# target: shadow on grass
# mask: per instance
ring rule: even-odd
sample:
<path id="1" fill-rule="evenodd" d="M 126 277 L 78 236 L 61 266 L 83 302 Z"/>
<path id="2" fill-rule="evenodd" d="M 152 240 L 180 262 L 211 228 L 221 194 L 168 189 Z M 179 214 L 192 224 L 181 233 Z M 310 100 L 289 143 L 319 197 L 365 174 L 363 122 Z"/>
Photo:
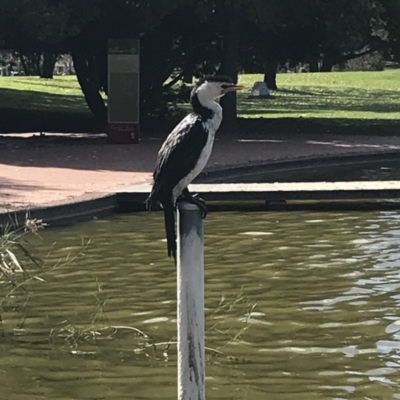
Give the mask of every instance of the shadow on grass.
<path id="1" fill-rule="evenodd" d="M 81 90 L 78 81 L 69 79 L 61 79 L 58 75 L 56 79 L 46 79 L 42 78 L 38 79 L 34 76 L 33 79 L 29 78 L 17 77 L 17 81 L 22 90 L 24 86 L 25 87 L 32 87 L 36 86 L 41 88 L 45 87 L 46 88 L 52 88 L 50 87 L 58 88 L 62 88 L 74 91 L 80 94 Z M 17 87 L 16 85 L 15 90 L 18 90 Z"/>
<path id="2" fill-rule="evenodd" d="M 33 90 L 19 90 L 0 88 L 0 104 L 4 107 L 17 109 L 22 108 L 30 110 L 34 110 L 58 112 L 64 111 L 65 112 L 89 112 L 89 111 L 84 98 L 82 95 L 51 93 Z"/>
<path id="3" fill-rule="evenodd" d="M 238 106 L 238 111 L 240 115 L 245 117 L 254 115 L 267 116 L 271 114 L 286 114 L 286 116 L 296 116 L 304 114 L 313 118 L 313 114 L 343 112 L 347 114 L 349 119 L 358 119 L 357 113 L 368 113 L 387 114 L 400 113 L 399 91 L 393 90 L 368 90 L 352 88 L 339 88 L 331 89 L 314 87 L 308 91 L 293 89 L 285 89 L 277 92 L 275 99 L 252 99 L 241 97 Z"/>
<path id="4" fill-rule="evenodd" d="M 302 90 L 290 88 L 289 89 L 285 88 L 279 89 L 278 93 L 283 93 L 299 95 L 311 96 L 319 94 L 319 93 L 312 91 Z"/>
<path id="5" fill-rule="evenodd" d="M 93 132 L 98 131 L 93 116 L 87 107 L 84 96 L 72 95 L 54 94 L 40 91 L 28 90 L 19 90 L 7 89 L 1 88 L 0 93 L 0 132 L 4 133 L 17 132 L 55 131 L 58 132 Z"/>

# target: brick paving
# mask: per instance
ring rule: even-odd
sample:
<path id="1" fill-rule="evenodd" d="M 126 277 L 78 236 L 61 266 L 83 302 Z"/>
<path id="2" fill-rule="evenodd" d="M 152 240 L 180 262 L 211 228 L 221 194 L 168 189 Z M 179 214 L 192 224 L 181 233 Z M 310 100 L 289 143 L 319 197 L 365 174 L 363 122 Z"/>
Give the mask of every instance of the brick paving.
<path id="1" fill-rule="evenodd" d="M 144 138 L 139 145 L 108 145 L 104 136 L 78 134 L 65 135 L 47 134 L 43 137 L 35 134 L 0 135 L 0 212 L 64 203 L 81 198 L 97 197 L 118 191 L 126 187 L 151 181 L 151 174 L 158 150 L 162 143 L 162 138 Z M 294 134 L 244 134 L 240 137 L 221 134 L 216 141 L 207 169 L 211 171 L 229 168 L 233 166 L 263 163 L 280 160 L 291 160 L 333 155 L 364 154 L 400 150 L 400 137 L 366 136 L 344 136 L 329 134 L 314 135 Z"/>

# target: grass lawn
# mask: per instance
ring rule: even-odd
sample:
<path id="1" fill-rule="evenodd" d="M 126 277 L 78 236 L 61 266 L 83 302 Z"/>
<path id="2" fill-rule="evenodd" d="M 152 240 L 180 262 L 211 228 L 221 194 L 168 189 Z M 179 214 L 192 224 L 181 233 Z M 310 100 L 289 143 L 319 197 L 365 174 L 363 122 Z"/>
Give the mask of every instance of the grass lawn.
<path id="1" fill-rule="evenodd" d="M 68 132 L 97 132 L 99 128 L 95 122 L 92 114 L 88 108 L 82 92 L 75 76 L 58 76 L 51 80 L 41 79 L 37 77 L 17 77 L 0 77 L 0 132 L 30 132 L 45 131 Z"/>
<path id="2" fill-rule="evenodd" d="M 56 76 L 53 80 L 41 79 L 38 77 L 14 77 L 0 77 L 0 109 L 16 109 L 35 110 L 39 111 L 84 113 L 89 111 L 80 87 L 75 76 Z"/>
<path id="3" fill-rule="evenodd" d="M 247 98 L 247 93 L 240 93 L 238 99 L 238 112 L 240 116 L 257 118 L 261 117 L 276 118 L 314 118 L 355 119 L 400 119 L 400 70 L 389 70 L 381 72 L 350 72 L 278 74 L 277 79 L 277 84 L 280 90 L 272 92 L 273 99 L 256 100 Z M 251 89 L 255 81 L 262 81 L 264 76 L 255 74 L 247 74 L 240 77 L 240 83 Z"/>
<path id="4" fill-rule="evenodd" d="M 254 119 L 265 118 L 265 121 L 279 121 L 279 129 L 311 131 L 333 131 L 326 126 L 336 126 L 335 131 L 349 133 L 341 128 L 345 126 L 350 128 L 361 127 L 358 131 L 362 133 L 381 134 L 398 134 L 400 126 L 400 70 L 389 70 L 381 72 L 350 72 L 278 74 L 277 83 L 280 90 L 272 92 L 273 99 L 248 99 L 249 94 L 254 82 L 262 80 L 262 75 L 254 74 L 243 74 L 238 81 L 248 89 L 238 94 L 238 113 L 240 117 Z M 75 76 L 58 76 L 51 80 L 46 80 L 35 77 L 0 77 L 0 122 L 0 131 L 11 131 L 21 118 L 26 120 L 20 130 L 25 130 L 32 125 L 31 130 L 37 130 L 44 124 L 43 129 L 65 131 L 73 128 L 66 126 L 76 118 L 77 129 L 81 128 L 82 118 L 92 118 Z M 46 119 L 51 121 L 51 128 L 46 128 Z M 64 123 L 57 125 L 57 118 L 61 117 Z M 190 105 L 182 105 L 183 110 L 190 110 Z"/>

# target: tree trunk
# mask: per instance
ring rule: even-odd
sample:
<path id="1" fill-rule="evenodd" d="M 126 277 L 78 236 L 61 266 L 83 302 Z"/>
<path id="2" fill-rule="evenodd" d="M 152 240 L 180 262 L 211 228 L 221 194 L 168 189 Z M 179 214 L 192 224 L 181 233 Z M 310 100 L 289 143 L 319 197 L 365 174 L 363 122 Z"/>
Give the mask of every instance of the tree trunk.
<path id="1" fill-rule="evenodd" d="M 237 83 L 238 77 L 238 45 L 240 34 L 240 16 L 239 9 L 228 1 L 225 1 L 224 14 L 225 20 L 222 57 L 220 72 L 229 76 L 230 76 L 233 82 Z M 236 92 L 225 95 L 221 100 L 221 106 L 223 107 L 224 119 L 224 123 L 229 125 L 234 123 L 237 119 L 237 103 Z"/>
<path id="2" fill-rule="evenodd" d="M 29 76 L 30 74 L 29 68 L 28 67 L 26 63 L 26 61 L 24 57 L 21 53 L 22 52 L 18 52 L 22 67 L 24 71 L 25 76 Z"/>
<path id="3" fill-rule="evenodd" d="M 32 57 L 33 59 L 34 68 L 35 72 L 34 75 L 39 76 L 40 76 L 41 72 L 41 54 L 39 53 L 34 53 Z"/>
<path id="4" fill-rule="evenodd" d="M 99 91 L 99 84 L 96 75 L 95 61 L 93 55 L 87 55 L 81 52 L 77 51 L 72 53 L 75 71 L 76 71 L 77 77 L 83 92 L 88 106 L 94 115 L 98 123 L 105 126 L 107 122 L 107 109 Z"/>
<path id="5" fill-rule="evenodd" d="M 319 61 L 317 57 L 310 57 L 309 60 L 309 72 L 319 72 Z"/>
<path id="6" fill-rule="evenodd" d="M 191 71 L 184 71 L 183 78 L 183 82 L 186 83 L 192 84 L 193 80 L 193 72 Z"/>
<path id="7" fill-rule="evenodd" d="M 40 64 L 39 59 L 36 53 L 25 54 L 19 53 L 19 55 L 24 72 L 26 76 L 33 76 L 40 75 Z"/>
<path id="8" fill-rule="evenodd" d="M 43 55 L 43 60 L 40 77 L 42 78 L 49 79 L 53 79 L 53 74 L 55 66 L 55 64 L 57 60 L 57 54 L 56 54 L 45 52 Z"/>
<path id="9" fill-rule="evenodd" d="M 324 57 L 320 70 L 320 72 L 331 72 L 333 67 L 335 63 L 333 59 L 329 57 Z"/>
<path id="10" fill-rule="evenodd" d="M 276 82 L 276 77 L 277 73 L 278 63 L 277 61 L 268 61 L 266 64 L 265 68 L 264 81 L 267 85 L 268 89 L 273 90 L 278 90 L 278 88 Z"/>

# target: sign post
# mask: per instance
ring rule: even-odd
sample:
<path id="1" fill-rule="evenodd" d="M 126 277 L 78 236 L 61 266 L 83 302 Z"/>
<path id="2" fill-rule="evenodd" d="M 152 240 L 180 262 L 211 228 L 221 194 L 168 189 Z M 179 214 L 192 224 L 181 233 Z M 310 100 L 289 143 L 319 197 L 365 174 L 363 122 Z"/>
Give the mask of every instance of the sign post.
<path id="1" fill-rule="evenodd" d="M 108 45 L 108 129 L 107 134 L 109 143 L 139 143 L 139 44 L 139 40 L 135 39 L 125 39 L 121 40 L 109 40 Z"/>

